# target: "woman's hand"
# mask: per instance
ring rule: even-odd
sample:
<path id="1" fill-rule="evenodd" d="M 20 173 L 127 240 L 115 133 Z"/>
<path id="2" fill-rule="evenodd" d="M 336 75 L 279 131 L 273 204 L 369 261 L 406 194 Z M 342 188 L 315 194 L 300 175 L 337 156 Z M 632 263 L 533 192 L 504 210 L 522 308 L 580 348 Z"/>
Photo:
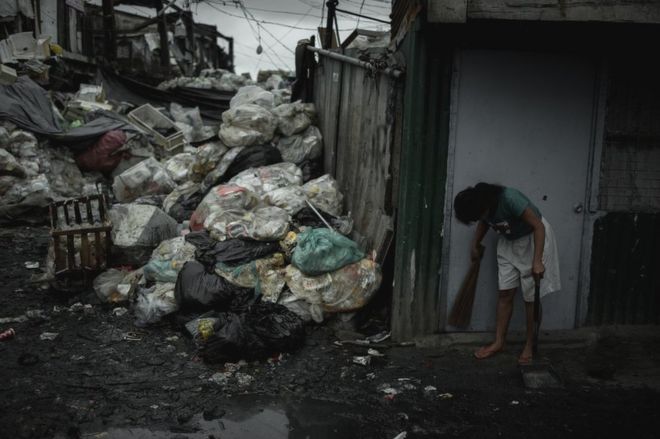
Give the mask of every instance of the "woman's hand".
<path id="1" fill-rule="evenodd" d="M 471 261 L 477 261 L 481 259 L 481 255 L 482 253 L 480 247 L 480 245 L 474 245 L 471 247 L 470 258 L 471 256 Z"/>
<path id="2" fill-rule="evenodd" d="M 534 261 L 532 265 L 532 273 L 534 280 L 538 282 L 541 278 L 542 280 L 545 270 L 544 264 L 540 261 Z"/>

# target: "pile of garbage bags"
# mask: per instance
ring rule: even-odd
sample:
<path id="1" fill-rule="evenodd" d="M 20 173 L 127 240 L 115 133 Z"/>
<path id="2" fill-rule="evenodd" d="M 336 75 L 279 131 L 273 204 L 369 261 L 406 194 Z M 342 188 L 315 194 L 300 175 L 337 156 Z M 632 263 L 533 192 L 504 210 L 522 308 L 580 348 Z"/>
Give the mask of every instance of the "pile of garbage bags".
<path id="1" fill-rule="evenodd" d="M 94 290 L 102 302 L 130 305 L 136 326 L 147 326 L 176 317 L 199 345 L 200 357 L 210 362 L 256 359 L 298 348 L 303 340 L 307 322 L 320 323 L 338 313 L 352 313 L 364 306 L 378 290 L 381 280 L 380 268 L 350 237 L 353 222 L 343 214 L 343 197 L 334 178 L 322 172 L 322 134 L 316 126 L 315 105 L 291 101 L 281 78 L 272 78 L 268 86 L 251 84 L 246 78 L 222 71 L 205 71 L 199 78 L 176 78 L 160 87 L 210 87 L 236 91 L 219 127 L 206 126 L 197 110 L 175 104 L 158 110 L 173 123 L 148 129 L 123 117 L 126 126 L 108 131 L 82 150 L 56 146 L 4 121 L 0 131 L 0 218 L 6 206 L 46 206 L 53 200 L 103 191 L 112 202 L 107 214 L 112 224 L 112 267 L 94 279 Z M 23 214 L 24 210 L 16 209 L 7 218 Z M 92 110 L 83 119 L 94 120 Z"/>

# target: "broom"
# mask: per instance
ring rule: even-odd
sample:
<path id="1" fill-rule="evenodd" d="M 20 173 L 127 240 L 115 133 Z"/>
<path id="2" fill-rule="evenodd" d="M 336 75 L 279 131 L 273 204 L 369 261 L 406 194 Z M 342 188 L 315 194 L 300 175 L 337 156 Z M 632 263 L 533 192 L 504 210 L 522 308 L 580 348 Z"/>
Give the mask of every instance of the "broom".
<path id="1" fill-rule="evenodd" d="M 465 328 L 470 324 L 480 264 L 485 248 L 483 245 L 478 246 L 479 257 L 473 261 L 462 283 L 453 305 L 452 309 L 449 316 L 448 323 L 452 326 L 461 328 Z"/>

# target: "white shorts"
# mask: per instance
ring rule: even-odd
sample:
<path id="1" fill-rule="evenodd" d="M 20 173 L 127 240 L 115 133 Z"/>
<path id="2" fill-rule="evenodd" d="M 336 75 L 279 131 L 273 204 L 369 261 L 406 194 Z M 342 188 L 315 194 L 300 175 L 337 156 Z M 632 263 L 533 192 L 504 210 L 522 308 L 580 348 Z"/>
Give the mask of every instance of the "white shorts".
<path id="1" fill-rule="evenodd" d="M 521 287 L 524 300 L 528 302 L 534 302 L 534 280 L 532 274 L 532 265 L 534 250 L 533 232 L 516 240 L 509 240 L 501 236 L 498 241 L 497 248 L 498 278 L 498 285 L 500 290 L 506 290 Z M 540 293 L 541 297 L 561 289 L 558 253 L 553 230 L 549 223 L 543 217 L 542 221 L 545 227 L 545 241 L 542 261 L 545 267 L 545 272 L 541 282 L 541 288 Z"/>

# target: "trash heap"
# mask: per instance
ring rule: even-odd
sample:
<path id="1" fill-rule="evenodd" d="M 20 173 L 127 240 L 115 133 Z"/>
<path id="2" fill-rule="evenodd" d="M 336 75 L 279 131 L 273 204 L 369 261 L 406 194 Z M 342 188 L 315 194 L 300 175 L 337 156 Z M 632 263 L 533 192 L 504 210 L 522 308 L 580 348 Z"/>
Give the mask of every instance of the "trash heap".
<path id="1" fill-rule="evenodd" d="M 125 112 L 125 127 L 108 131 L 89 148 L 75 153 L 42 145 L 31 133 L 12 127 L 0 129 L 0 203 L 28 203 L 31 198 L 43 195 L 47 201 L 102 190 L 114 201 L 107 214 L 112 223 L 112 267 L 95 277 L 93 288 L 104 303 L 129 305 L 137 326 L 153 325 L 165 319 L 180 321 L 199 346 L 199 355 L 208 362 L 258 359 L 295 349 L 302 343 L 306 322 L 320 323 L 338 313 L 349 315 L 364 306 L 378 290 L 381 280 L 380 267 L 351 240 L 352 220 L 343 214 L 342 195 L 335 180 L 322 170 L 322 135 L 315 125 L 316 111 L 312 103 L 289 102 L 290 90 L 249 84 L 238 89 L 216 130 L 204 124 L 197 110 L 171 104 L 170 109 L 140 108 Z M 227 75 L 208 72 L 201 79 L 223 80 Z M 87 109 L 83 119 L 89 120 L 91 112 L 108 110 Z M 269 84 L 281 84 L 281 78 L 273 78 Z"/>

